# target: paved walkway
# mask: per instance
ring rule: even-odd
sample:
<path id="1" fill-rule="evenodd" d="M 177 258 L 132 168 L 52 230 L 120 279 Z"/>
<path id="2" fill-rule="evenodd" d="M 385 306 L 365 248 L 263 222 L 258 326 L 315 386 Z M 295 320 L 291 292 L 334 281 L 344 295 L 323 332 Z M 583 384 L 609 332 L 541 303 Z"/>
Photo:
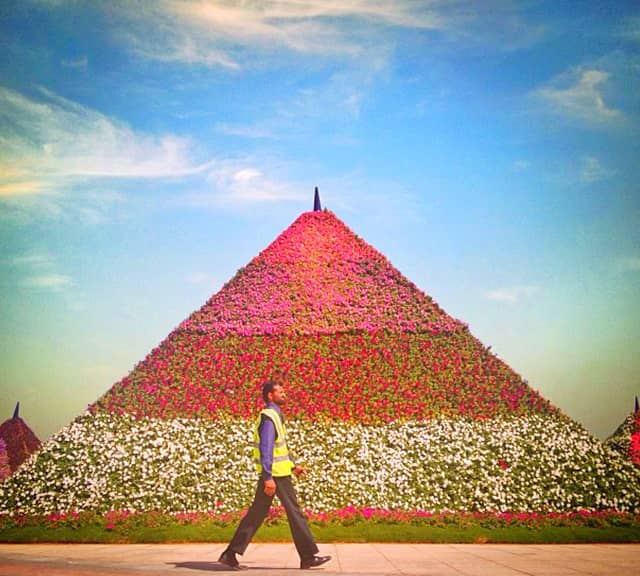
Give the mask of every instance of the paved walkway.
<path id="1" fill-rule="evenodd" d="M 247 576 L 308 574 L 314 572 L 323 576 L 342 574 L 372 575 L 479 576 L 576 576 L 587 575 L 640 576 L 640 544 L 533 545 L 485 544 L 320 544 L 321 554 L 331 554 L 334 559 L 323 567 L 309 571 L 299 571 L 299 560 L 292 544 L 251 544 L 242 560 Z M 92 544 L 0 544 L 0 576 L 153 576 L 204 576 L 208 573 L 231 572 L 216 561 L 225 545 L 219 544 L 147 544 L 126 545 Z"/>

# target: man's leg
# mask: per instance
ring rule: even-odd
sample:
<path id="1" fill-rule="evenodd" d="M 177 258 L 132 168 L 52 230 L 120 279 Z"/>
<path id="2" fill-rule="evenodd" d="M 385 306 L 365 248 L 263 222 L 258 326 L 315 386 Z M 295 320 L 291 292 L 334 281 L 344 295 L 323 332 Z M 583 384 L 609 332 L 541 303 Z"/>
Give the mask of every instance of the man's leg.
<path id="1" fill-rule="evenodd" d="M 285 508 L 295 546 L 301 559 L 311 558 L 318 553 L 318 549 L 311 533 L 307 520 L 299 506 L 290 476 L 274 478 L 276 482 L 276 494 Z"/>
<path id="2" fill-rule="evenodd" d="M 268 514 L 274 496 L 267 496 L 264 491 L 264 482 L 260 479 L 257 484 L 254 500 L 246 515 L 242 519 L 227 549 L 242 555 L 248 546 L 253 536 Z"/>

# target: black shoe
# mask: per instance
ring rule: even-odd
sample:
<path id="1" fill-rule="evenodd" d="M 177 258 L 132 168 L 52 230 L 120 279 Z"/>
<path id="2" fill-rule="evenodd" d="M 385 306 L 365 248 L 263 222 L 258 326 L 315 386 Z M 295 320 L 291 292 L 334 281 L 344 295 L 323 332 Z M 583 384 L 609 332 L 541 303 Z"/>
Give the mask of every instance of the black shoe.
<path id="1" fill-rule="evenodd" d="M 234 570 L 241 570 L 242 568 L 239 563 L 235 555 L 235 552 L 227 548 L 223 552 L 219 558 L 218 562 L 225 565 L 230 568 Z"/>
<path id="2" fill-rule="evenodd" d="M 301 559 L 300 566 L 301 569 L 307 569 L 317 567 L 322 565 L 331 560 L 331 556 L 327 555 L 328 556 L 318 556 L 317 555 L 307 558 Z"/>

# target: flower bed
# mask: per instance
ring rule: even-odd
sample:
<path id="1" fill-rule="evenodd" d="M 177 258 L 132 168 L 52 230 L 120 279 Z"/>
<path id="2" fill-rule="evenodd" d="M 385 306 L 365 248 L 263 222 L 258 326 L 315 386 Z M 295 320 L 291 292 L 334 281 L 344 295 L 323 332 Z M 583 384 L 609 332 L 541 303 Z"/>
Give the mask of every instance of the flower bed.
<path id="1" fill-rule="evenodd" d="M 487 528 L 497 528 L 517 526 L 538 529 L 546 527 L 591 527 L 602 528 L 613 526 L 640 527 L 640 514 L 612 510 L 594 511 L 583 510 L 562 513 L 492 512 L 437 512 L 393 510 L 349 507 L 323 512 L 304 511 L 311 524 L 348 526 L 361 522 L 380 524 L 465 528 L 476 526 Z M 227 512 L 212 511 L 183 513 L 169 513 L 160 511 L 140 512 L 131 512 L 127 510 L 111 510 L 103 513 L 91 512 L 76 512 L 42 515 L 0 515 L 0 530 L 23 527 L 40 527 L 52 529 L 67 527 L 77 529 L 86 526 L 101 526 L 105 531 L 117 530 L 125 532 L 130 529 L 140 527 L 155 528 L 182 525 L 236 527 L 245 511 Z M 282 506 L 272 507 L 265 521 L 266 525 L 287 523 L 286 514 Z"/>
<path id="2" fill-rule="evenodd" d="M 301 505 L 319 513 L 348 507 L 410 511 L 545 512 L 611 509 L 640 512 L 640 470 L 601 443 L 577 424 L 559 415 L 537 415 L 495 419 L 439 419 L 372 425 L 290 421 L 291 444 L 297 460 L 307 466 L 310 474 L 296 482 Z M 45 514 L 111 510 L 189 512 L 214 510 L 225 513 L 244 509 L 252 499 L 256 478 L 249 445 L 252 426 L 250 421 L 197 419 L 140 419 L 104 414 L 82 416 L 43 445 L 42 450 L 0 486 L 0 514 Z"/>
<path id="3" fill-rule="evenodd" d="M 376 332 L 376 333 L 260 336 L 228 336 L 224 338 L 180 332 L 169 338 L 89 409 L 94 412 L 105 411 L 163 418 L 198 416 L 212 418 L 252 418 L 261 405 L 260 388 L 264 380 L 278 373 L 286 373 L 289 402 L 287 413 L 293 418 L 310 420 L 325 419 L 367 423 L 379 423 L 397 420 L 418 420 L 459 415 L 480 418 L 558 412 L 518 375 L 468 333 L 435 336 L 428 334 Z"/>

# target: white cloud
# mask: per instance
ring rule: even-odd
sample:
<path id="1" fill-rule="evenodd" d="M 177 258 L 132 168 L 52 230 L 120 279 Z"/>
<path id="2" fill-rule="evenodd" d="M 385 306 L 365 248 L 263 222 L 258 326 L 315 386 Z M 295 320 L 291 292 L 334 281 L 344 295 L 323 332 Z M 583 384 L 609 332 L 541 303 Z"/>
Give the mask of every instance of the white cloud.
<path id="1" fill-rule="evenodd" d="M 105 203 L 111 207 L 117 202 L 122 203 L 122 193 L 96 186 L 96 179 L 165 179 L 190 177 L 195 191 L 185 199 L 189 203 L 248 205 L 253 202 L 275 202 L 301 199 L 296 185 L 282 178 L 282 166 L 272 159 L 257 164 L 251 160 L 210 158 L 203 162 L 195 161 L 195 144 L 188 139 L 168 134 L 156 136 L 137 132 L 125 124 L 43 90 L 41 99 L 36 100 L 0 86 L 0 123 L 8 127 L 0 137 L 6 156 L 0 163 L 0 194 L 5 203 L 19 199 L 22 207 L 27 206 L 23 198 L 38 195 L 43 198 L 61 189 L 82 189 L 82 204 L 76 203 L 73 209 L 79 220 L 88 224 L 101 222 Z M 50 195 L 54 206 L 69 208 L 69 201 L 62 196 Z"/>
<path id="2" fill-rule="evenodd" d="M 487 292 L 485 295 L 488 299 L 500 302 L 506 302 L 511 304 L 515 304 L 523 299 L 533 296 L 538 290 L 537 286 L 526 285 L 522 286 L 517 286 L 502 288 Z"/>
<path id="3" fill-rule="evenodd" d="M 161 0 L 145 3 L 113 0 L 109 5 L 110 20 L 116 23 L 115 33 L 117 40 L 143 57 L 163 61 L 224 68 L 232 73 L 241 69 L 258 66 L 281 53 L 287 53 L 356 60 L 360 67 L 379 67 L 394 49 L 401 34 L 409 30 L 424 32 L 436 31 L 449 37 L 456 46 L 461 42 L 468 44 L 488 43 L 502 50 L 509 50 L 538 40 L 544 31 L 543 27 L 522 17 L 524 10 L 516 4 L 499 0 L 486 0 L 481 11 L 473 0 L 461 0 L 457 2 L 401 0 L 250 0 L 239 2 L 224 0 Z"/>
<path id="4" fill-rule="evenodd" d="M 22 168 L 18 165 L 19 162 L 16 157 L 12 158 L 9 150 L 11 146 L 11 137 L 0 134 L 0 143 L 5 143 L 5 157 L 0 159 L 0 197 L 22 196 L 41 192 L 44 187 L 43 183 L 33 179 L 33 175 L 26 169 Z M 2 125 L 2 113 L 0 110 L 0 128 Z"/>
<path id="5" fill-rule="evenodd" d="M 608 123 L 619 118 L 622 114 L 618 110 L 608 107 L 604 100 L 603 91 L 609 78 L 609 73 L 596 69 L 577 69 L 563 74 L 551 81 L 549 85 L 538 89 L 535 94 L 550 106 L 552 111 L 590 123 Z"/>
<path id="6" fill-rule="evenodd" d="M 346 70 L 332 74 L 324 84 L 310 86 L 300 89 L 292 95 L 289 101 L 277 104 L 272 125 L 282 133 L 284 138 L 293 133 L 300 135 L 302 127 L 301 120 L 315 125 L 338 121 L 349 122 L 358 120 L 362 104 L 365 99 L 365 94 L 373 83 L 373 75 L 371 71 L 365 68 Z"/>
<path id="7" fill-rule="evenodd" d="M 72 278 L 69 276 L 53 273 L 55 274 L 48 274 L 28 277 L 25 281 L 25 285 L 46 290 L 56 291 L 60 291 L 71 286 L 73 283 Z"/>
<path id="8" fill-rule="evenodd" d="M 157 36 L 153 34 L 148 35 L 142 34 L 138 35 L 127 33 L 128 42 L 137 54 L 146 58 L 163 62 L 177 62 L 189 64 L 200 64 L 209 67 L 221 67 L 231 69 L 239 69 L 239 65 L 234 59 L 223 51 L 214 47 L 210 39 L 197 33 L 191 36 L 186 32 L 171 26 L 170 20 L 159 24 L 158 19 L 150 25 L 155 29 L 157 35 L 160 30 L 165 30 L 162 34 Z M 150 35 L 156 39 L 150 41 Z"/>
<path id="9" fill-rule="evenodd" d="M 581 159 L 580 173 L 580 177 L 583 182 L 590 183 L 596 182 L 605 179 L 609 178 L 615 174 L 615 171 L 605 168 L 597 158 L 593 156 L 586 156 Z"/>
<path id="10" fill-rule="evenodd" d="M 268 129 L 258 125 L 235 125 L 223 122 L 221 123 L 217 123 L 215 127 L 216 131 L 223 134 L 234 136 L 244 137 L 254 139 L 267 139 L 274 138 L 272 132 Z"/>
<path id="11" fill-rule="evenodd" d="M 62 67 L 67 68 L 83 70 L 86 70 L 88 66 L 88 59 L 86 55 L 75 59 L 63 59 L 61 62 Z"/>
<path id="12" fill-rule="evenodd" d="M 621 272 L 635 272 L 640 271 L 640 257 L 625 257 L 621 258 L 618 258 L 616 262 L 617 269 Z"/>
<path id="13" fill-rule="evenodd" d="M 5 197 L 13 197 L 17 196 L 37 194 L 43 191 L 45 187 L 45 182 L 33 180 L 26 179 L 28 180 L 10 181 L 0 182 L 0 198 Z"/>
<path id="14" fill-rule="evenodd" d="M 355 117 L 359 117 L 362 98 L 362 94 L 356 91 L 353 91 L 344 98 L 343 103 L 344 107 Z"/>
<path id="15" fill-rule="evenodd" d="M 198 162 L 195 157 L 196 144 L 187 139 L 168 134 L 156 136 L 138 132 L 123 123 L 44 90 L 37 100 L 0 86 L 0 144 L 6 156 L 0 161 L 0 199 L 5 208 L 0 217 L 7 221 L 23 222 L 35 214 L 40 218 L 66 219 L 86 225 L 96 225 L 105 221 L 107 210 L 126 210 L 127 199 L 115 180 L 188 178 L 190 193 L 181 192 L 173 201 L 180 204 L 250 209 L 251 204 L 302 200 L 305 187 L 287 179 L 287 170 L 278 159 L 240 159 L 210 158 Z M 62 289 L 67 285 L 62 275 L 55 275 L 55 270 L 46 270 L 47 274 L 35 277 L 29 285 Z"/>
<path id="16" fill-rule="evenodd" d="M 235 172 L 232 176 L 232 179 L 237 182 L 247 182 L 253 180 L 262 176 L 261 172 L 253 168 L 245 168 Z"/>
<path id="17" fill-rule="evenodd" d="M 626 38 L 633 41 L 640 43 L 640 16 L 635 16 L 627 19 L 623 27 L 623 31 L 622 35 Z"/>
<path id="18" fill-rule="evenodd" d="M 169 133 L 157 136 L 137 132 L 125 124 L 44 90 L 39 91 L 41 98 L 36 100 L 0 86 L 0 125 L 5 127 L 0 138 L 5 157 L 0 166 L 0 196 L 39 194 L 71 180 L 103 177 L 116 178 L 169 178 L 195 174 L 206 170 L 211 163 L 198 163 L 193 160 L 192 141 Z"/>
<path id="19" fill-rule="evenodd" d="M 122 39 L 141 55 L 162 61 L 174 61 L 236 69 L 247 63 L 241 48 L 252 47 L 261 49 L 263 53 L 280 49 L 306 54 L 359 56 L 371 42 L 361 32 L 363 28 L 382 27 L 421 29 L 444 29 L 450 19 L 441 5 L 392 0 L 264 0 L 235 3 L 212 0 L 182 1 L 166 0 L 145 5 L 122 2 L 115 4 L 123 23 L 120 34 Z M 383 40 L 378 33 L 378 43 Z"/>
<path id="20" fill-rule="evenodd" d="M 14 265 L 18 266 L 41 267 L 45 267 L 50 266 L 53 262 L 52 256 L 42 253 L 32 252 L 18 255 L 9 258 L 9 262 Z"/>
<path id="21" fill-rule="evenodd" d="M 72 286 L 74 281 L 71 276 L 59 273 L 56 268 L 56 261 L 54 257 L 47 252 L 39 251 L 30 251 L 23 253 L 8 257 L 4 261 L 17 273 L 18 281 L 21 286 L 48 291 L 60 292 Z"/>
<path id="22" fill-rule="evenodd" d="M 517 171 L 522 171 L 528 169 L 530 166 L 530 162 L 525 160 L 517 160 L 513 162 L 513 168 Z"/>
<path id="23" fill-rule="evenodd" d="M 185 278 L 186 282 L 200 290 L 205 289 L 207 296 L 219 290 L 223 283 L 211 274 L 203 271 L 198 271 L 190 274 Z"/>
<path id="24" fill-rule="evenodd" d="M 252 166 L 248 166 L 240 160 L 217 163 L 215 167 L 208 172 L 206 180 L 211 187 L 208 192 L 191 195 L 191 201 L 197 204 L 223 204 L 244 205 L 252 203 L 291 201 L 298 201 L 303 199 L 302 188 L 298 185 L 285 179 L 281 176 L 277 178 L 269 175 L 279 172 L 277 165 L 268 170 Z"/>
<path id="25" fill-rule="evenodd" d="M 208 281 L 210 277 L 207 273 L 203 272 L 195 272 L 187 276 L 186 281 L 190 284 L 202 284 Z"/>

